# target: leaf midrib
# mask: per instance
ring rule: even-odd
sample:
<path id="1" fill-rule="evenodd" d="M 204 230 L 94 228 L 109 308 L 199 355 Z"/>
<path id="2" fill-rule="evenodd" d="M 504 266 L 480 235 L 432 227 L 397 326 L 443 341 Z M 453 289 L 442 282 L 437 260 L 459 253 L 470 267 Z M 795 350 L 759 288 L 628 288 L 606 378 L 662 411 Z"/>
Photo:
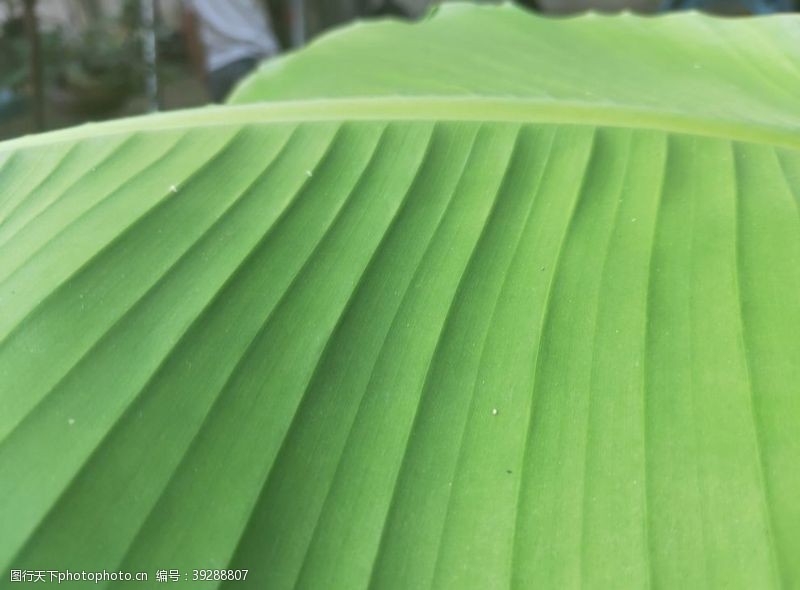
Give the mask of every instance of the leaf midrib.
<path id="1" fill-rule="evenodd" d="M 766 122 L 744 121 L 722 116 L 713 118 L 676 111 L 649 108 L 642 106 L 595 102 L 484 96 L 462 97 L 393 96 L 369 98 L 365 97 L 279 101 L 254 104 L 213 106 L 133 117 L 100 123 L 92 123 L 42 134 L 27 136 L 0 143 L 0 153 L 31 147 L 129 132 L 152 131 L 220 125 L 338 121 L 452 121 L 569 124 L 625 128 L 676 133 L 800 149 L 800 123 L 779 124 Z"/>

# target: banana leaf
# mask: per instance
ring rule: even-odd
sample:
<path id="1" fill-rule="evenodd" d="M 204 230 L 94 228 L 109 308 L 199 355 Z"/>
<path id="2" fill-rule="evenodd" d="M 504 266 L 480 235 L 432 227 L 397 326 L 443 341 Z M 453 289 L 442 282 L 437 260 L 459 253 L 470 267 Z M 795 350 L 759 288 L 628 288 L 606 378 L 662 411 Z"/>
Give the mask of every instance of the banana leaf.
<path id="1" fill-rule="evenodd" d="M 624 15 L 546 19 L 514 7 L 451 4 L 416 25 L 391 20 L 350 26 L 263 67 L 239 87 L 228 105 L 88 125 L 0 143 L 0 585 L 32 572 L 100 572 L 100 579 L 81 578 L 74 587 L 131 588 L 127 573 L 196 588 L 800 588 L 800 20 L 793 16 L 727 20 L 690 13 L 655 18 Z"/>

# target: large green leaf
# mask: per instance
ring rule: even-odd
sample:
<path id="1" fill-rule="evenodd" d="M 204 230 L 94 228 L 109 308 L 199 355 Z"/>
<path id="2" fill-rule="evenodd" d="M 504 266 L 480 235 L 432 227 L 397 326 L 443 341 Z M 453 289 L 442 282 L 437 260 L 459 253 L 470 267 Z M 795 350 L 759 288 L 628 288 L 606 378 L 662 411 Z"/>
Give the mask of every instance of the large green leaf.
<path id="1" fill-rule="evenodd" d="M 794 17 L 725 21 L 693 14 L 654 19 L 628 16 L 545 20 L 513 8 L 455 5 L 417 26 L 391 22 L 351 26 L 263 69 L 237 90 L 232 105 L 81 127 L 0 144 L 0 561 L 5 588 L 12 569 L 146 571 L 154 587 L 155 569 L 246 568 L 249 578 L 222 587 L 303 588 L 735 588 L 800 587 L 800 138 L 800 21 Z"/>

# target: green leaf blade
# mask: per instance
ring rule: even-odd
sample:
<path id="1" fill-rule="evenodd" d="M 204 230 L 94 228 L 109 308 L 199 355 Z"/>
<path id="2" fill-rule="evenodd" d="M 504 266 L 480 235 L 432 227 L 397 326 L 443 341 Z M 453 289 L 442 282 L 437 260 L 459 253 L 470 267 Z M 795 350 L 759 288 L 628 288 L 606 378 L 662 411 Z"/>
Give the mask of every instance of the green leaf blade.
<path id="1" fill-rule="evenodd" d="M 800 352 L 800 231 L 795 16 L 729 22 L 693 14 L 654 19 L 591 16 L 554 21 L 521 14 L 518 9 L 455 5 L 420 24 L 357 25 L 269 66 L 240 87 L 231 105 L 93 125 L 0 144 L 0 557 L 7 586 L 10 568 L 147 571 L 181 568 L 186 587 L 433 588 L 628 586 L 790 588 L 800 579 L 799 552 Z M 248 581 L 191 582 L 193 568 L 248 568 Z"/>

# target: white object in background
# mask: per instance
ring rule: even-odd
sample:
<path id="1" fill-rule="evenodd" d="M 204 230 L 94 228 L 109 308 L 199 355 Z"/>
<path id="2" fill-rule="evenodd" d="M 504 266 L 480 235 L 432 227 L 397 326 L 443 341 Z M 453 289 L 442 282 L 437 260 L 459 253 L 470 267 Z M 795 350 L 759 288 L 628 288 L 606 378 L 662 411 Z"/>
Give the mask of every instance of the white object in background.
<path id="1" fill-rule="evenodd" d="M 197 15 L 200 34 L 205 51 L 206 67 L 208 71 L 214 71 L 238 60 L 251 57 L 262 59 L 278 54 L 278 44 L 269 17 L 265 11 L 262 3 L 258 0 L 186 0 L 186 6 Z"/>

